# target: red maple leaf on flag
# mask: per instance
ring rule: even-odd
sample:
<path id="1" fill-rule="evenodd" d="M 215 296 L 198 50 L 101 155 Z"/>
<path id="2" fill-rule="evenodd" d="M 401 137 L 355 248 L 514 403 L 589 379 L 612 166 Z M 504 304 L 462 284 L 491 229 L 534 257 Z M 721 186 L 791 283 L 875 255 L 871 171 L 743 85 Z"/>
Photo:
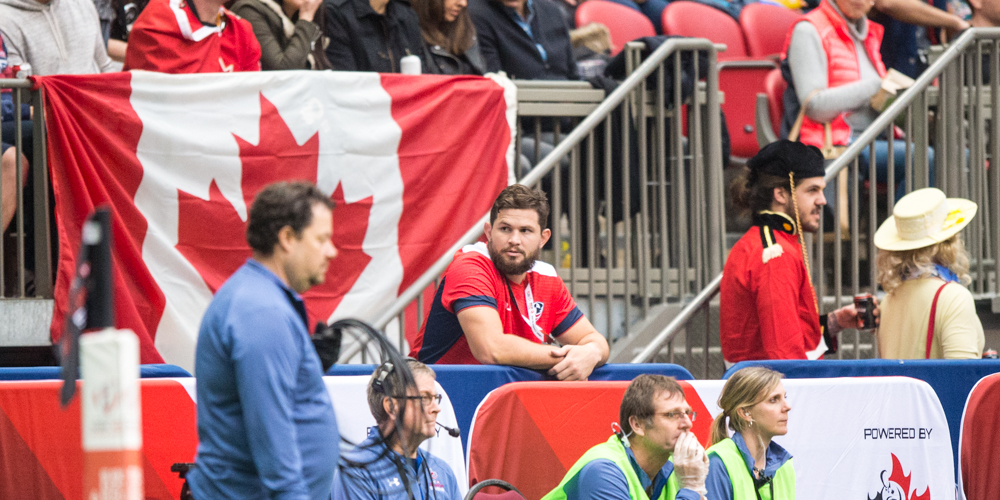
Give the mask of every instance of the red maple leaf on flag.
<path id="1" fill-rule="evenodd" d="M 904 474 L 901 463 L 895 454 L 891 454 L 893 465 L 892 471 L 889 480 L 899 485 L 904 495 L 906 495 L 906 500 L 930 500 L 930 496 L 929 487 L 926 487 L 924 493 L 919 495 L 916 494 L 916 489 L 910 490 L 911 474 Z"/>
<path id="2" fill-rule="evenodd" d="M 239 268 L 252 253 L 245 239 L 246 224 L 213 180 L 210 186 L 208 201 L 178 189 L 179 208 L 177 249 L 195 268 L 213 294 L 231 274 Z M 242 166 L 241 184 L 243 197 L 248 210 L 256 194 L 267 185 L 280 181 L 301 180 L 316 183 L 319 158 L 319 133 L 315 134 L 300 146 L 273 104 L 261 94 L 260 141 L 254 145 L 234 135 L 240 150 Z M 332 197 L 338 205 L 334 213 L 334 242 L 340 254 L 328 269 L 326 283 L 304 295 L 310 326 L 329 317 L 371 259 L 361 250 L 372 202 L 371 197 L 349 204 L 344 201 L 342 186 L 338 186 Z"/>

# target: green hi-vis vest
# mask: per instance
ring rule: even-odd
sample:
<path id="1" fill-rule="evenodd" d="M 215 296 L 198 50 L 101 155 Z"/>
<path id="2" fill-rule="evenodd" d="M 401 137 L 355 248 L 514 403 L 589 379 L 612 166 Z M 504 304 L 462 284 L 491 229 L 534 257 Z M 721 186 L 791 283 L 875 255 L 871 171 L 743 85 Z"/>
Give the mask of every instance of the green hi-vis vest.
<path id="1" fill-rule="evenodd" d="M 630 499 L 635 500 L 650 500 L 638 476 L 633 468 L 622 442 L 613 434 L 607 442 L 596 445 L 586 452 L 571 468 L 557 487 L 542 498 L 542 500 L 566 500 L 567 496 L 564 489 L 571 479 L 577 475 L 585 465 L 595 460 L 604 459 L 612 461 L 624 474 L 628 484 Z M 674 500 L 679 489 L 675 475 L 671 472 L 660 495 L 656 500 Z"/>
<path id="2" fill-rule="evenodd" d="M 732 439 L 726 439 L 710 447 L 707 451 L 709 455 L 714 454 L 721 458 L 730 478 L 733 488 L 733 500 L 757 500 L 758 496 L 755 492 L 754 481 L 741 453 Z M 771 497 L 771 487 L 765 485 L 758 490 L 760 500 L 795 500 L 795 472 L 790 458 L 777 471 L 772 481 L 774 494 L 774 498 Z"/>

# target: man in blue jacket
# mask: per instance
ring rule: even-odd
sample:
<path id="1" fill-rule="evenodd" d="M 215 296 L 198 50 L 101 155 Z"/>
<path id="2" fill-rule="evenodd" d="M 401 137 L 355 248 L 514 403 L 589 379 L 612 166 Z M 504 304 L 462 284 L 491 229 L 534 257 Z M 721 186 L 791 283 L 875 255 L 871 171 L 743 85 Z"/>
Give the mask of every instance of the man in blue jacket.
<path id="1" fill-rule="evenodd" d="M 367 389 L 368 404 L 377 426 L 369 429 L 367 439 L 342 457 L 340 484 L 335 487 L 334 497 L 338 500 L 462 500 L 455 476 L 449 465 L 439 458 L 419 448 L 420 444 L 436 434 L 436 419 L 441 410 L 440 403 L 442 396 L 436 389 L 434 370 L 420 362 L 408 357 L 407 364 L 413 380 L 412 384 L 404 383 L 405 378 L 391 362 L 380 365 L 373 374 Z"/>
<path id="2" fill-rule="evenodd" d="M 195 500 L 242 499 L 325 500 L 330 497 L 338 455 L 339 436 L 330 397 L 323 382 L 321 363 L 308 335 L 306 312 L 300 294 L 325 280 L 328 263 L 337 253 L 332 241 L 332 201 L 310 183 L 273 183 L 258 194 L 250 208 L 246 233 L 253 255 L 218 291 L 202 319 L 196 351 L 198 448 L 195 468 L 186 477 Z"/>

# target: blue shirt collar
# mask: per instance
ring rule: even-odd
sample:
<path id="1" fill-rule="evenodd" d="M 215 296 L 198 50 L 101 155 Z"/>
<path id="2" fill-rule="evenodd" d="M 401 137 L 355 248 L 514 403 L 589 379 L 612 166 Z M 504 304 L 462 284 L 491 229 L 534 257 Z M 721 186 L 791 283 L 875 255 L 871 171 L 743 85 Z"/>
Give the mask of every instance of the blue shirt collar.
<path id="1" fill-rule="evenodd" d="M 658 498 L 662 489 L 666 486 L 666 481 L 672 472 L 674 467 L 672 463 L 668 460 L 652 480 L 646 473 L 637 463 L 633 452 L 628 446 L 625 450 L 631 464 L 640 481 L 643 489 L 648 489 L 651 484 L 653 485 L 653 493 L 649 498 Z"/>
<path id="2" fill-rule="evenodd" d="M 765 475 L 773 477 L 779 468 L 792 457 L 786 450 L 772 439 L 765 454 Z M 754 465 L 754 460 L 749 451 L 742 434 L 737 432 L 733 435 L 732 439 L 739 450 L 747 467 L 748 472 L 753 476 L 752 469 Z"/>
<path id="3" fill-rule="evenodd" d="M 534 11 L 533 6 L 533 0 L 527 0 L 525 5 L 526 17 L 522 18 L 516 9 L 503 5 L 503 7 L 514 19 L 518 24 L 525 23 L 530 24 L 533 18 Z"/>
<path id="4" fill-rule="evenodd" d="M 272 271 L 261 263 L 252 258 L 248 258 L 246 263 L 249 268 L 268 278 L 289 294 L 291 298 L 295 299 L 296 301 L 301 302 L 302 300 L 301 296 L 291 288 Z"/>

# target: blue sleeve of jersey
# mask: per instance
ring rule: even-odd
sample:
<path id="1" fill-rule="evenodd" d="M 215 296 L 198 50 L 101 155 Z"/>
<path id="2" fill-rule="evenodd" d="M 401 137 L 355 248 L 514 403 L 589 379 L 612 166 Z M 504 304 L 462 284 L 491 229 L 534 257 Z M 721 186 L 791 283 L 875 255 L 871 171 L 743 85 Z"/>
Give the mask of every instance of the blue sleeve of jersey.
<path id="1" fill-rule="evenodd" d="M 707 498 L 714 500 L 733 500 L 733 492 L 732 483 L 726 468 L 721 458 L 716 453 L 712 453 L 708 455 L 710 461 L 709 472 L 706 480 Z"/>
<path id="2" fill-rule="evenodd" d="M 566 484 L 565 490 L 567 494 L 567 500 L 630 500 L 628 484 L 624 474 L 612 461 L 604 459 L 598 459 L 587 464 L 580 470 L 576 477 Z"/>
<path id="3" fill-rule="evenodd" d="M 688 489 L 684 488 L 679 490 L 675 498 L 678 500 L 700 500 L 701 496 L 698 492 Z"/>

